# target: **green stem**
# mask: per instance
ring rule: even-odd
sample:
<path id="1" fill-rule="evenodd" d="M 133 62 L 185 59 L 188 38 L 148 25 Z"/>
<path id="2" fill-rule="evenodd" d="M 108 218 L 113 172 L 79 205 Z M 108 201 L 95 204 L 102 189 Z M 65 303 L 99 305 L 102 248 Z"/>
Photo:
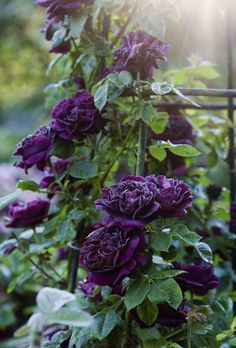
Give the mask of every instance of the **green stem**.
<path id="1" fill-rule="evenodd" d="M 69 261 L 68 266 L 68 291 L 69 291 L 73 293 L 76 287 L 77 283 L 77 277 L 79 264 L 80 252 L 80 248 L 83 242 L 83 229 L 85 224 L 85 220 L 83 220 L 78 227 L 78 230 L 76 238 L 73 244 L 70 245 L 70 249 L 71 249 Z"/>
<path id="2" fill-rule="evenodd" d="M 117 153 L 112 161 L 109 165 L 106 171 L 102 177 L 100 182 L 100 186 L 101 188 L 104 184 L 110 172 L 117 161 L 124 152 L 127 146 L 134 129 L 133 126 L 129 131 L 124 141 L 123 145 Z M 92 197 L 91 202 L 94 202 L 97 198 L 100 192 L 100 188 L 98 191 L 97 189 Z"/>
<path id="3" fill-rule="evenodd" d="M 147 127 L 145 123 L 141 120 L 140 119 L 139 128 L 139 140 L 138 149 L 137 160 L 136 173 L 137 177 L 139 175 L 143 176 L 144 175 L 145 167 L 145 155 L 147 139 Z"/>

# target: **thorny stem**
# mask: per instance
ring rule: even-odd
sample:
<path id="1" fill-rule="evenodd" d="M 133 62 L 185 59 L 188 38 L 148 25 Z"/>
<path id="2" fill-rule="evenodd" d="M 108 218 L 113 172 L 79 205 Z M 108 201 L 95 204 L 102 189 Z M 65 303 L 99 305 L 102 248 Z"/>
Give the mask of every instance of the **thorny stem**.
<path id="1" fill-rule="evenodd" d="M 137 177 L 139 175 L 144 175 L 145 167 L 145 154 L 147 138 L 147 128 L 145 123 L 141 120 L 140 119 L 139 130 L 139 138 L 138 151 L 137 158 L 136 173 Z"/>
<path id="2" fill-rule="evenodd" d="M 112 161 L 109 165 L 106 171 L 102 177 L 100 182 L 100 186 L 101 188 L 104 184 L 110 172 L 117 161 L 123 153 L 127 146 L 134 129 L 132 126 L 129 131 L 124 141 L 123 145 L 117 153 Z M 98 190 L 96 190 L 91 200 L 93 202 L 95 201 L 100 191 L 100 189 Z"/>
<path id="3" fill-rule="evenodd" d="M 74 242 L 75 243 L 70 244 L 70 248 L 71 252 L 70 253 L 70 257 L 68 265 L 68 291 L 72 292 L 73 293 L 76 287 L 77 283 L 77 278 L 79 262 L 80 254 L 80 248 L 82 244 L 83 240 L 83 229 L 85 224 L 85 220 L 83 220 L 78 227 L 78 230 L 76 238 Z"/>

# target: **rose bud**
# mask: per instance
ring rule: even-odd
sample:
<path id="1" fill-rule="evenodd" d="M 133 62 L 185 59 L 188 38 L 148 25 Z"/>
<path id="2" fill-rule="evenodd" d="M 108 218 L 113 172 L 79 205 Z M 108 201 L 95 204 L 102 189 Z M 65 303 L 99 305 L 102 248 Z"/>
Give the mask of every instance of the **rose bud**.
<path id="1" fill-rule="evenodd" d="M 50 126 L 43 126 L 38 129 L 33 135 L 30 135 L 22 140 L 17 146 L 17 150 L 13 154 L 13 156 L 20 156 L 22 157 L 21 161 L 15 163 L 15 166 L 24 169 L 27 174 L 28 169 L 35 165 L 36 165 L 39 170 L 44 170 L 46 166 L 50 156 L 55 135 Z"/>
<path id="2" fill-rule="evenodd" d="M 34 226 L 40 223 L 47 217 L 50 205 L 50 201 L 39 198 L 27 203 L 22 201 L 18 201 L 18 202 L 11 205 L 9 209 L 9 216 L 8 221 L 9 221 L 6 226 L 8 227 L 19 228 L 23 228 L 27 227 Z"/>
<path id="3" fill-rule="evenodd" d="M 90 272 L 88 276 L 89 281 L 98 285 L 106 285 L 113 286 L 121 283 L 124 278 L 129 275 L 139 266 L 143 266 L 147 263 L 147 258 L 143 251 L 145 247 L 145 239 L 143 231 L 137 229 L 128 232 L 124 229 L 117 226 L 111 227 L 104 227 L 93 232 L 86 238 L 81 249 L 80 258 L 80 263 Z"/>
<path id="4" fill-rule="evenodd" d="M 208 186 L 206 192 L 207 190 L 207 194 L 210 201 L 217 200 L 219 197 L 222 191 L 222 186 L 216 184 L 212 184 Z"/>
<path id="5" fill-rule="evenodd" d="M 187 264 L 175 262 L 173 265 L 175 269 L 180 270 L 187 271 L 179 275 L 175 278 L 182 290 L 185 291 L 189 290 L 190 291 L 197 295 L 203 296 L 207 294 L 207 292 L 211 289 L 217 288 L 219 283 L 219 279 L 213 272 L 213 268 L 211 265 L 204 262 L 197 264 Z"/>
<path id="6" fill-rule="evenodd" d="M 78 92 L 78 93 L 72 97 L 68 98 L 57 103 L 52 112 L 53 123 L 53 127 L 60 137 L 66 140 L 78 140 L 82 139 L 85 135 L 97 133 L 105 126 L 106 120 L 102 118 L 100 113 L 95 106 L 93 96 L 87 91 Z"/>

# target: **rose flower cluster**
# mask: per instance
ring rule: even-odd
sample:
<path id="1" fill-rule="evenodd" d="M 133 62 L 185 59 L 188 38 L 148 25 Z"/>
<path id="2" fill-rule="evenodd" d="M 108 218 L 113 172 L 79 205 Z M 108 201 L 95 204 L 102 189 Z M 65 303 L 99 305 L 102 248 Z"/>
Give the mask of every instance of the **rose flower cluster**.
<path id="1" fill-rule="evenodd" d="M 45 27 L 43 30 L 47 41 L 54 41 L 50 52 L 55 53 L 61 53 L 63 54 L 69 52 L 71 48 L 71 42 L 70 37 L 68 17 L 78 15 L 78 11 L 82 9 L 85 6 L 92 5 L 94 0 L 36 0 L 36 4 L 46 9 L 47 15 L 45 22 Z M 54 40 L 55 36 L 57 38 Z M 56 34 L 59 33 L 59 35 Z"/>
<path id="2" fill-rule="evenodd" d="M 81 251 L 80 262 L 85 268 L 89 272 L 85 282 L 80 282 L 80 288 L 87 296 L 91 297 L 96 285 L 111 286 L 114 293 L 122 292 L 122 281 L 125 277 L 134 275 L 140 267 L 144 267 L 147 263 L 148 256 L 147 249 L 148 238 L 145 227 L 148 223 L 158 218 L 174 218 L 182 217 L 187 214 L 187 210 L 192 204 L 192 197 L 188 185 L 181 181 L 159 176 L 152 175 L 147 177 L 137 176 L 130 176 L 126 177 L 116 184 L 102 190 L 102 198 L 95 202 L 96 208 L 101 209 L 106 213 L 103 223 L 98 225 L 89 233 L 82 246 Z M 210 289 L 217 287 L 219 280 L 213 273 L 212 266 L 206 263 L 202 263 L 194 265 L 187 265 L 179 263 L 173 263 L 173 269 L 186 271 L 175 278 L 184 292 L 188 290 L 203 297 Z M 176 311 L 167 304 L 159 304 L 159 312 L 157 323 L 164 326 L 175 327 L 185 323 L 187 314 L 190 309 L 185 299 Z"/>
<path id="3" fill-rule="evenodd" d="M 41 171 L 44 171 L 45 175 L 40 182 L 40 187 L 43 189 L 50 188 L 49 198 L 53 197 L 54 192 L 61 189 L 55 182 L 55 174 L 60 175 L 67 169 L 71 162 L 70 159 L 63 160 L 59 159 L 53 164 L 54 172 L 52 172 L 51 155 L 52 157 L 53 147 L 58 138 L 60 138 L 66 141 L 83 140 L 86 135 L 98 133 L 104 128 L 105 120 L 95 106 L 93 97 L 87 90 L 77 92 L 74 96 L 58 102 L 52 110 L 52 121 L 50 125 L 41 127 L 32 134 L 23 139 L 17 146 L 17 148 L 13 155 L 21 158 L 15 164 L 15 166 L 24 169 L 26 173 L 34 166 Z M 35 225 L 43 221 L 47 216 L 49 208 L 49 202 L 38 198 L 37 200 L 27 203 L 19 202 L 11 207 L 9 211 L 10 216 L 9 219 L 13 221 L 8 223 L 8 227 L 25 227 Z"/>

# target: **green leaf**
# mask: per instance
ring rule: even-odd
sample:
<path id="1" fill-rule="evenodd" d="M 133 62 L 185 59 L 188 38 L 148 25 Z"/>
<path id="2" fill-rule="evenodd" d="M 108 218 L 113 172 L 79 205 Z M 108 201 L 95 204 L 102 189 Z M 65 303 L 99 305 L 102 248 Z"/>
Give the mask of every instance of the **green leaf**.
<path id="1" fill-rule="evenodd" d="M 58 324 L 71 326 L 76 327 L 87 327 L 91 325 L 93 321 L 91 315 L 83 311 L 71 308 L 62 308 L 56 312 L 49 314 L 47 320 L 49 324 Z"/>
<path id="2" fill-rule="evenodd" d="M 104 82 L 97 90 L 94 96 L 94 101 L 95 105 L 100 112 L 103 109 L 107 102 L 108 96 L 108 81 L 106 80 L 104 80 Z"/>
<path id="3" fill-rule="evenodd" d="M 75 227 L 71 219 L 72 218 L 68 218 L 68 219 L 59 224 L 57 232 L 58 232 L 58 237 L 61 242 L 64 243 L 68 241 L 70 241 L 74 239 L 76 235 L 76 232 Z"/>
<path id="4" fill-rule="evenodd" d="M 170 246 L 172 242 L 172 237 L 169 233 L 163 232 L 159 232 L 155 233 L 151 233 L 150 235 L 150 239 L 151 247 L 156 251 L 168 251 Z"/>
<path id="5" fill-rule="evenodd" d="M 151 84 L 151 88 L 154 93 L 158 95 L 164 95 L 168 94 L 172 91 L 173 87 L 174 86 L 170 83 L 166 82 L 163 83 L 155 82 Z"/>
<path id="6" fill-rule="evenodd" d="M 151 277 L 157 280 L 162 280 L 166 279 L 173 278 L 183 273 L 187 273 L 185 271 L 177 270 L 173 270 L 161 271 L 158 269 L 154 269 L 156 270 L 151 270 L 151 272 L 149 273 Z"/>
<path id="7" fill-rule="evenodd" d="M 153 339 L 157 340 L 158 339 L 161 337 L 160 333 L 158 329 L 154 327 L 150 328 L 146 328 L 142 329 L 140 328 L 136 328 L 135 331 L 141 340 L 145 342 Z"/>
<path id="8" fill-rule="evenodd" d="M 122 84 L 124 87 L 130 85 L 133 80 L 132 76 L 129 72 L 124 70 L 125 71 L 121 71 L 119 74 L 119 78 L 122 83 Z"/>
<path id="9" fill-rule="evenodd" d="M 230 346 L 235 347 L 236 347 L 236 338 L 233 338 L 229 340 L 229 342 Z"/>
<path id="10" fill-rule="evenodd" d="M 18 188 L 16 191 L 8 195 L 1 197 L 0 198 L 0 210 L 1 210 L 18 201 L 21 196 L 22 192 L 22 190 Z"/>
<path id="11" fill-rule="evenodd" d="M 149 291 L 150 287 L 150 283 L 149 283 L 148 279 L 144 278 L 139 278 L 141 279 L 136 279 L 129 287 L 127 292 L 125 296 L 125 304 L 126 306 L 128 311 L 136 307 L 143 302 L 146 296 Z"/>
<path id="12" fill-rule="evenodd" d="M 154 144 L 149 147 L 149 151 L 153 158 L 154 158 L 161 162 L 162 161 L 167 158 L 167 152 L 161 147 L 156 144 Z"/>
<path id="13" fill-rule="evenodd" d="M 176 144 L 176 145 L 171 143 L 171 146 L 169 147 L 168 148 L 170 152 L 178 156 L 185 157 L 192 157 L 199 156 L 201 153 L 196 149 L 192 146 L 187 144 Z M 169 141 L 168 143 L 170 143 Z"/>
<path id="14" fill-rule="evenodd" d="M 143 108 L 142 115 L 142 120 L 148 125 L 150 125 L 154 120 L 158 118 L 158 113 L 156 109 L 149 103 L 145 103 Z"/>
<path id="15" fill-rule="evenodd" d="M 98 166 L 96 162 L 90 160 L 84 159 L 86 160 L 80 160 L 73 164 L 70 169 L 70 175 L 75 178 L 80 179 L 86 180 L 96 176 L 98 172 Z"/>
<path id="16" fill-rule="evenodd" d="M 94 324 L 92 328 L 92 333 L 93 331 L 94 336 L 100 340 L 102 340 L 108 336 L 114 328 L 115 326 L 120 324 L 121 323 L 121 319 L 120 318 L 116 312 L 112 310 L 110 310 L 106 313 L 98 313 L 98 314 L 94 316 Z"/>
<path id="17" fill-rule="evenodd" d="M 150 124 L 150 126 L 153 132 L 157 134 L 163 133 L 168 123 L 169 117 L 168 113 L 166 112 L 158 112 L 158 118 L 153 120 Z"/>
<path id="18" fill-rule="evenodd" d="M 66 140 L 60 139 L 62 138 L 57 137 L 54 142 L 52 151 L 52 155 L 64 159 L 66 159 L 72 156 L 75 150 L 75 146 L 73 142 Z"/>
<path id="19" fill-rule="evenodd" d="M 151 284 L 151 287 L 149 292 L 148 295 L 149 300 L 154 303 L 158 304 L 163 303 L 167 303 L 172 307 L 176 309 L 178 308 L 181 303 L 183 299 L 182 291 L 181 290 L 177 282 L 173 279 L 165 279 L 167 280 L 156 281 Z"/>
<path id="20" fill-rule="evenodd" d="M 137 307 L 137 313 L 142 322 L 143 322 L 147 325 L 150 326 L 155 323 L 156 320 L 158 315 L 158 308 L 156 304 L 152 303 L 147 299 L 142 303 L 142 304 Z"/>
<path id="21" fill-rule="evenodd" d="M 39 291 L 36 299 L 37 305 L 38 308 L 40 312 L 47 315 L 51 313 L 56 312 L 61 309 L 64 305 L 76 299 L 74 295 L 66 291 L 53 288 L 46 287 Z"/>
<path id="22" fill-rule="evenodd" d="M 178 224 L 174 226 L 173 226 L 171 230 L 172 235 L 178 239 L 185 242 L 188 245 L 194 246 L 198 243 L 201 238 L 199 235 L 194 232 L 190 231 L 184 224 Z"/>
<path id="23" fill-rule="evenodd" d="M 200 242 L 196 244 L 195 247 L 200 257 L 205 261 L 209 263 L 213 263 L 213 258 L 211 248 L 206 243 Z"/>
<path id="24" fill-rule="evenodd" d="M 73 37 L 80 37 L 81 34 L 83 30 L 87 20 L 88 16 L 88 12 L 85 10 L 80 10 L 76 17 L 72 17 L 71 24 L 70 28 L 71 34 Z"/>
<path id="25" fill-rule="evenodd" d="M 22 191 L 28 190 L 34 192 L 38 192 L 40 189 L 40 185 L 33 181 L 28 181 L 20 180 L 17 184 L 17 186 L 18 188 L 24 190 Z"/>

